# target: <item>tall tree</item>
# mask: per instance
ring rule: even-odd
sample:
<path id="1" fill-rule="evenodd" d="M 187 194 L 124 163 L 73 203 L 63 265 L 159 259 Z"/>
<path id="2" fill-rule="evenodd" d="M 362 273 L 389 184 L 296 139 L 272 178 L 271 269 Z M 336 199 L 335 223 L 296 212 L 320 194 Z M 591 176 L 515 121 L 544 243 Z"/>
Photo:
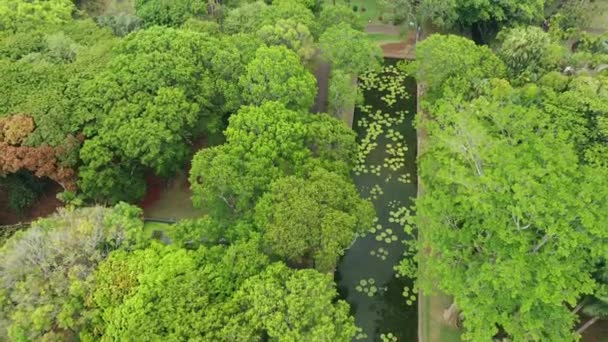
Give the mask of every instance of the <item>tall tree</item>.
<path id="1" fill-rule="evenodd" d="M 28 230 L 16 233 L 0 250 L 0 284 L 0 337 L 4 340 L 54 340 L 66 338 L 77 338 L 78 332 L 86 323 L 87 317 L 83 313 L 83 308 L 91 289 L 90 277 L 99 263 L 103 261 L 112 250 L 130 247 L 137 243 L 143 224 L 139 217 L 141 213 L 139 209 L 121 204 L 112 209 L 97 207 L 74 210 L 61 210 L 53 216 L 34 222 Z"/>
<path id="2" fill-rule="evenodd" d="M 272 252 L 290 261 L 301 264 L 311 262 L 317 270 L 328 272 L 334 270 L 339 257 L 355 238 L 357 233 L 362 233 L 371 226 L 375 211 L 371 203 L 360 198 L 352 182 L 340 175 L 321 169 L 314 169 L 306 179 L 293 176 L 286 177 L 273 182 L 268 192 L 262 196 L 255 209 L 255 221 L 269 245 Z"/>
<path id="3" fill-rule="evenodd" d="M 372 42 L 366 33 L 356 30 L 346 23 L 340 23 L 331 27 L 324 32 L 319 39 L 320 46 L 325 57 L 327 57 L 333 68 L 342 70 L 350 74 L 359 74 L 365 71 L 374 69 L 380 66 L 382 52 L 378 45 Z"/>
<path id="4" fill-rule="evenodd" d="M 282 104 L 275 102 L 267 102 L 258 107 L 244 107 L 236 114 L 231 116 L 229 125 L 225 133 L 227 142 L 223 145 L 202 150 L 195 155 L 190 173 L 190 181 L 193 193 L 193 201 L 195 205 L 219 210 L 224 218 L 229 217 L 231 213 L 239 216 L 250 213 L 260 196 L 268 189 L 272 181 L 286 175 L 303 175 L 319 164 L 328 170 L 347 175 L 355 157 L 356 146 L 354 133 L 341 122 L 326 115 L 312 115 L 287 109 Z"/>
<path id="5" fill-rule="evenodd" d="M 243 314 L 228 304 L 231 297 L 246 279 L 259 273 L 265 268 L 268 262 L 267 257 L 259 252 L 256 241 L 251 241 L 227 247 L 200 248 L 196 250 L 187 250 L 172 246 L 166 246 L 155 243 L 149 248 L 129 253 L 122 251 L 113 254 L 101 265 L 96 273 L 96 282 L 92 297 L 95 304 L 94 313 L 99 317 L 97 325 L 88 333 L 91 338 L 119 339 L 136 337 L 147 340 L 191 340 L 196 339 L 222 341 L 234 340 L 222 330 L 229 318 Z M 254 329 L 249 329 L 248 336 L 257 340 Z"/>
<path id="6" fill-rule="evenodd" d="M 560 60 L 565 55 L 561 47 L 558 43 L 554 43 L 548 33 L 544 32 L 541 28 L 531 26 L 527 27 L 519 27 L 506 30 L 500 33 L 498 38 L 502 41 L 498 51 L 498 55 L 505 63 L 509 69 L 510 75 L 514 78 L 518 78 L 522 81 L 534 81 L 547 72 L 556 69 L 559 65 Z"/>
<path id="7" fill-rule="evenodd" d="M 606 174 L 606 169 L 581 164 L 568 134 L 556 127 L 549 115 L 533 105 L 533 100 L 539 96 L 533 87 L 513 90 L 503 81 L 496 81 L 482 96 L 469 103 L 458 98 L 443 98 L 428 107 L 434 118 L 423 125 L 429 132 L 428 150 L 421 158 L 419 170 L 426 191 L 416 204 L 418 223 L 423 232 L 419 253 L 423 266 L 420 270 L 421 283 L 426 290 L 436 287 L 453 296 L 464 318 L 465 338 L 472 341 L 491 340 L 500 330 L 514 340 L 572 340 L 576 337 L 573 328 L 575 317 L 565 303 L 574 306 L 581 295 L 591 293 L 597 285 L 591 276 L 597 260 L 605 257 L 608 235 L 605 230 L 608 192 L 599 186 Z"/>
<path id="8" fill-rule="evenodd" d="M 317 90 L 315 77 L 300 63 L 298 55 L 284 46 L 274 46 L 268 47 L 262 46 L 256 52 L 255 58 L 247 66 L 245 74 L 241 76 L 239 82 L 243 92 L 243 99 L 250 104 L 259 105 L 267 101 L 276 101 L 282 103 L 288 108 L 295 110 L 307 110 L 312 106 Z"/>
<path id="9" fill-rule="evenodd" d="M 195 134 L 195 128 L 202 128 L 208 132 L 217 130 L 221 113 L 211 102 L 215 92 L 210 66 L 217 42 L 205 35 L 190 31 L 156 27 L 132 34 L 122 41 L 106 70 L 82 87 L 82 102 L 78 109 L 78 116 L 86 126 L 84 132 L 87 138 L 81 152 L 81 158 L 85 164 L 81 171 L 80 186 L 89 197 L 112 202 L 123 199 L 135 200 L 143 194 L 143 188 L 133 189 L 132 185 L 141 185 L 141 172 L 144 166 L 150 168 L 157 174 L 167 176 L 180 168 L 189 152 L 188 142 Z M 121 187 L 130 188 L 134 193 L 130 196 L 121 191 Z M 136 173 L 135 180 L 126 175 Z"/>
<path id="10" fill-rule="evenodd" d="M 336 300 L 337 292 L 331 275 L 319 273 L 313 270 L 292 270 L 276 262 L 259 275 L 249 278 L 235 295 L 235 303 L 245 311 L 243 315 L 246 321 L 236 315 L 231 321 L 229 326 L 237 326 L 251 323 L 272 340 L 313 341 L 351 341 L 354 337 L 357 330 L 352 316 L 350 316 L 348 304 L 342 300 Z"/>
<path id="11" fill-rule="evenodd" d="M 449 88 L 469 98 L 475 97 L 475 91 L 485 79 L 499 78 L 505 75 L 506 70 L 502 61 L 494 55 L 488 47 L 475 45 L 473 41 L 453 35 L 442 35 L 436 34 L 429 37 L 417 45 L 416 51 L 417 59 L 406 67 L 424 86 L 427 92 L 425 98 L 430 102 L 443 96 L 445 89 Z"/>

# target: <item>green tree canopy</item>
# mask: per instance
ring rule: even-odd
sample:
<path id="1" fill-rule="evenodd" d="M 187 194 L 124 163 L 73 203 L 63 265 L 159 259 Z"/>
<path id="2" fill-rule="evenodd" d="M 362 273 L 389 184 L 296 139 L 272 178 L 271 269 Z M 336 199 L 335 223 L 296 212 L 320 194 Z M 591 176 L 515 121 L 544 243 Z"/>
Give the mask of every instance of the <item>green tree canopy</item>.
<path id="1" fill-rule="evenodd" d="M 262 196 L 255 209 L 255 221 L 261 231 L 272 252 L 290 261 L 301 264 L 312 261 L 313 266 L 320 271 L 329 272 L 335 269 L 339 257 L 355 238 L 357 233 L 362 233 L 371 226 L 375 213 L 371 203 L 360 198 L 355 187 L 350 180 L 341 175 L 318 168 L 312 171 L 306 179 L 293 176 L 282 178 L 272 183 L 268 192 Z"/>
<path id="2" fill-rule="evenodd" d="M 230 334 L 222 331 L 227 321 L 237 315 L 241 315 L 237 307 L 231 306 L 229 302 L 230 298 L 246 279 L 261 272 L 268 263 L 267 257 L 258 251 L 256 240 L 227 247 L 202 248 L 195 250 L 189 250 L 156 244 L 149 248 L 130 253 L 121 251 L 113 254 L 100 266 L 96 273 L 96 283 L 92 298 L 95 304 L 95 314 L 99 316 L 98 326 L 89 333 L 91 337 L 95 337 L 95 331 L 99 331 L 104 339 L 120 340 L 134 336 L 146 340 L 203 340 L 232 341 Z M 248 336 L 255 336 L 253 329 L 249 329 Z"/>
<path id="3" fill-rule="evenodd" d="M 284 105 L 274 102 L 267 102 L 258 107 L 251 106 L 242 108 L 237 114 L 231 116 L 229 125 L 225 133 L 227 142 L 223 145 L 201 150 L 194 157 L 190 174 L 190 180 L 194 205 L 222 211 L 224 218 L 232 214 L 244 215 L 252 210 L 258 198 L 269 189 L 270 182 L 286 175 L 304 175 L 318 165 L 347 176 L 354 160 L 356 149 L 355 134 L 341 122 L 324 114 L 315 115 L 286 109 Z"/>
<path id="4" fill-rule="evenodd" d="M 605 258 L 608 235 L 605 230 L 608 193 L 600 184 L 606 175 L 606 169 L 582 164 L 567 131 L 559 129 L 549 115 L 533 104 L 541 94 L 535 86 L 513 90 L 503 81 L 496 81 L 488 93 L 470 102 L 457 98 L 447 98 L 437 101 L 430 109 L 434 120 L 424 123 L 430 137 L 426 152 L 420 159 L 419 171 L 425 186 L 425 194 L 417 202 L 418 223 L 423 231 L 424 238 L 419 248 L 424 265 L 420 270 L 423 287 L 428 290 L 436 287 L 453 296 L 464 318 L 465 338 L 473 341 L 490 340 L 501 330 L 514 340 L 573 340 L 575 316 L 566 304 L 574 307 L 581 296 L 593 292 L 597 284 L 591 276 L 597 261 Z"/>
<path id="5" fill-rule="evenodd" d="M 408 65 L 409 70 L 419 82 L 423 83 L 427 90 L 427 99 L 431 101 L 441 97 L 444 93 L 445 89 L 450 88 L 468 97 L 474 97 L 476 88 L 485 80 L 491 78 L 499 78 L 505 75 L 506 70 L 502 61 L 494 55 L 490 49 L 484 46 L 478 46 L 472 41 L 458 36 L 433 34 L 416 46 L 417 59 Z"/>
<path id="6" fill-rule="evenodd" d="M 312 32 L 316 32 L 315 21 L 315 17 L 309 8 L 297 1 L 287 0 L 274 3 L 270 6 L 261 1 L 249 3 L 229 11 L 222 25 L 224 32 L 229 33 L 249 33 L 256 32 L 265 25 L 273 25 L 283 18 L 285 20 L 290 19 L 309 28 Z"/>
<path id="7" fill-rule="evenodd" d="M 192 17 L 204 16 L 207 12 L 207 2 L 202 0 L 135 0 L 136 15 L 143 20 L 146 26 L 160 25 L 167 26 L 179 26 Z"/>
<path id="8" fill-rule="evenodd" d="M 19 232 L 5 243 L 0 250 L 0 335 L 16 341 L 29 340 L 55 340 L 65 338 L 76 338 L 75 333 L 85 325 L 87 319 L 82 310 L 91 291 L 90 277 L 99 263 L 113 250 L 129 247 L 139 240 L 139 233 L 143 228 L 143 224 L 139 217 L 141 213 L 139 209 L 121 203 L 112 209 L 97 207 L 80 209 L 73 211 L 65 209 L 50 217 L 35 221 L 29 229 Z"/>
<path id="9" fill-rule="evenodd" d="M 73 0 L 33 0 L 29 1 L 13 0 L 7 0 L 0 3 L 0 31 L 6 30 L 14 32 L 19 31 L 26 31 L 37 28 L 41 26 L 61 24 L 70 21 L 75 8 Z"/>
<path id="10" fill-rule="evenodd" d="M 249 278 L 235 295 L 235 301 L 239 307 L 245 310 L 244 315 L 245 321 L 233 319 L 231 325 L 236 326 L 252 324 L 267 335 L 271 341 L 287 340 L 296 341 L 341 341 L 346 342 L 352 340 L 357 330 L 352 316 L 350 316 L 348 304 L 342 300 L 336 300 L 337 292 L 331 274 L 322 274 L 313 270 L 292 270 L 279 263 L 274 263 L 259 275 Z"/>
<path id="11" fill-rule="evenodd" d="M 482 0 L 475 1 L 465 0 L 421 0 L 417 5 L 418 15 L 424 20 L 426 19 L 431 20 L 434 24 L 444 28 L 452 28 L 458 25 L 469 27 L 474 24 L 481 24 L 506 25 L 518 23 L 527 24 L 541 22 L 544 15 L 545 0 L 508 0 L 504 1 Z"/>
<path id="12" fill-rule="evenodd" d="M 280 19 L 273 25 L 266 25 L 260 28 L 257 34 L 263 42 L 270 46 L 275 45 L 283 45 L 298 54 L 299 57 L 305 62 L 311 59 L 315 52 L 314 40 L 308 28 L 304 25 L 296 22 L 291 19 Z"/>
<path id="13" fill-rule="evenodd" d="M 374 69 L 380 67 L 382 52 L 378 45 L 372 42 L 366 33 L 356 30 L 346 23 L 341 23 L 331 27 L 324 32 L 319 39 L 320 46 L 324 54 L 330 62 L 333 68 L 342 70 L 351 74 L 359 74 L 365 71 Z"/>
<path id="14" fill-rule="evenodd" d="M 541 75 L 549 71 L 556 69 L 565 54 L 560 45 L 553 42 L 548 33 L 544 32 L 541 28 L 529 26 L 530 27 L 519 27 L 506 30 L 500 33 L 499 37 L 501 44 L 498 50 L 498 55 L 505 63 L 509 69 L 511 77 L 523 79 L 523 81 L 534 81 Z"/>
<path id="15" fill-rule="evenodd" d="M 156 27 L 130 35 L 121 42 L 106 70 L 84 85 L 81 90 L 82 102 L 78 113 L 85 128 L 84 132 L 87 137 L 80 155 L 84 165 L 81 169 L 80 186 L 84 193 L 90 197 L 113 202 L 120 199 L 134 200 L 142 195 L 141 170 L 147 166 L 160 175 L 169 175 L 179 168 L 189 153 L 189 141 L 195 134 L 195 128 L 202 128 L 207 132 L 217 130 L 221 114 L 211 103 L 215 90 L 209 66 L 217 44 L 216 40 L 192 31 Z"/>
<path id="16" fill-rule="evenodd" d="M 338 4 L 334 5 L 326 4 L 322 9 L 317 20 L 318 36 L 327 29 L 339 23 L 345 23 L 349 25 L 354 29 L 360 31 L 364 31 L 364 26 L 362 21 L 357 14 L 349 6 L 342 4 Z"/>
<path id="17" fill-rule="evenodd" d="M 288 108 L 296 110 L 307 110 L 313 105 L 317 90 L 315 77 L 300 63 L 298 55 L 284 46 L 274 46 L 268 47 L 262 46 L 256 52 L 255 58 L 247 65 L 245 74 L 240 77 L 239 83 L 242 89 L 245 102 L 250 104 L 259 105 L 267 101 L 276 101 L 282 103 Z"/>

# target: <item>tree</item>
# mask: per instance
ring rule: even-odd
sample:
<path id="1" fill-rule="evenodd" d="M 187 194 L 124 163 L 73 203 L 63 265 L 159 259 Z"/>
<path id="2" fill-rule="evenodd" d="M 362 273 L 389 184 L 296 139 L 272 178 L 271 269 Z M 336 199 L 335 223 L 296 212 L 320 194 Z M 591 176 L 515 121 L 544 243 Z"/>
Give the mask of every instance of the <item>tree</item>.
<path id="1" fill-rule="evenodd" d="M 283 45 L 299 55 L 299 57 L 305 62 L 309 61 L 313 56 L 315 52 L 314 40 L 308 28 L 304 25 L 296 22 L 290 19 L 281 19 L 273 25 L 264 25 L 257 33 L 261 40 L 270 46 L 275 45 Z"/>
<path id="2" fill-rule="evenodd" d="M 79 107 L 78 116 L 86 126 L 84 132 L 87 137 L 80 154 L 84 163 L 79 184 L 89 197 L 111 202 L 124 199 L 134 200 L 143 194 L 143 188 L 133 189 L 133 185 L 141 185 L 141 178 L 131 179 L 128 174 L 140 175 L 143 167 L 149 167 L 157 174 L 167 176 L 179 168 L 189 154 L 189 143 L 195 132 L 195 128 L 204 128 L 208 132 L 216 131 L 219 125 L 221 112 L 215 109 L 211 101 L 216 91 L 209 68 L 216 41 L 206 36 L 195 32 L 156 27 L 130 35 L 121 42 L 106 70 L 82 87 L 82 102 Z M 134 190 L 132 196 L 123 197 L 122 187 Z"/>
<path id="3" fill-rule="evenodd" d="M 139 209 L 123 204 L 109 209 L 98 207 L 80 209 L 73 211 L 63 209 L 53 216 L 34 222 L 29 229 L 17 233 L 6 242 L 0 250 L 0 281 L 2 285 L 0 291 L 0 336 L 13 340 L 38 340 L 66 338 L 76 338 L 78 331 L 85 325 L 87 317 L 83 313 L 83 308 L 91 289 L 90 277 L 99 263 L 113 250 L 127 248 L 139 242 L 138 234 L 143 228 L 143 224 L 139 217 L 141 213 Z"/>
<path id="4" fill-rule="evenodd" d="M 556 127 L 551 117 L 533 104 L 540 94 L 535 86 L 512 90 L 505 81 L 494 81 L 494 86 L 470 103 L 459 97 L 441 99 L 429 106 L 434 120 L 423 124 L 430 137 L 425 154 L 420 159 L 419 173 L 425 185 L 425 194 L 416 202 L 417 222 L 424 237 L 418 247 L 419 261 L 425 265 L 420 270 L 420 285 L 427 291 L 437 288 L 454 297 L 464 319 L 465 338 L 472 341 L 490 340 L 500 331 L 514 340 L 573 340 L 575 336 L 573 329 L 575 318 L 565 303 L 574 306 L 581 295 L 591 293 L 597 285 L 591 276 L 597 261 L 606 255 L 605 245 L 608 238 L 604 228 L 608 192 L 598 186 L 607 173 L 605 169 L 581 164 L 567 133 Z"/>
<path id="5" fill-rule="evenodd" d="M 517 78 L 522 78 L 524 81 L 529 80 L 535 81 L 541 75 L 558 67 L 560 59 L 565 55 L 561 47 L 557 44 L 552 42 L 551 37 L 540 28 L 531 26 L 526 28 L 519 27 L 506 30 L 500 33 L 499 37 L 501 44 L 498 50 L 498 55 L 506 64 L 512 77 Z"/>
<path id="6" fill-rule="evenodd" d="M 337 292 L 331 275 L 319 273 L 313 270 L 292 270 L 279 263 L 275 263 L 260 274 L 246 280 L 243 285 L 235 295 L 235 301 L 239 307 L 245 310 L 244 317 L 237 316 L 232 319 L 229 326 L 236 327 L 249 323 L 255 326 L 272 340 L 313 341 L 351 341 L 357 331 L 353 317 L 349 315 L 349 306 L 344 300 L 336 300 Z"/>
<path id="7" fill-rule="evenodd" d="M 136 15 L 143 20 L 146 26 L 162 25 L 165 26 L 179 26 L 192 17 L 198 17 L 206 14 L 207 6 L 206 1 L 198 0 L 136 0 L 135 5 Z"/>
<path id="8" fill-rule="evenodd" d="M 340 175 L 319 168 L 312 171 L 308 177 L 302 178 L 291 176 L 280 179 L 272 183 L 268 192 L 264 194 L 255 207 L 255 221 L 273 253 L 298 264 L 305 264 L 311 261 L 316 269 L 323 272 L 329 272 L 335 269 L 339 257 L 355 238 L 357 233 L 361 233 L 370 227 L 374 216 L 374 210 L 371 203 L 360 198 L 352 182 Z"/>
<path id="9" fill-rule="evenodd" d="M 415 23 L 417 22 L 415 14 L 415 4 L 410 0 L 399 0 L 395 1 L 383 0 L 379 0 L 378 5 L 379 9 L 382 14 L 382 19 L 390 22 L 396 25 L 403 24 L 410 26 L 410 23 Z"/>
<path id="10" fill-rule="evenodd" d="M 307 110 L 312 106 L 316 93 L 316 81 L 313 75 L 301 65 L 298 55 L 285 47 L 281 46 L 266 47 L 262 46 L 256 52 L 255 58 L 247 65 L 245 74 L 241 76 L 239 83 L 243 92 L 243 98 L 248 104 L 259 105 L 267 101 L 276 101 L 282 103 L 288 108 L 296 110 Z"/>
<path id="11" fill-rule="evenodd" d="M 505 75 L 505 67 L 502 61 L 494 55 L 490 49 L 484 46 L 478 46 L 469 39 L 451 35 L 440 35 L 434 34 L 417 45 L 416 51 L 417 59 L 408 65 L 409 72 L 415 76 L 419 83 L 423 83 L 427 91 L 425 98 L 430 102 L 443 96 L 445 89 L 450 88 L 467 97 L 475 97 L 475 90 L 484 80 L 492 78 L 499 78 Z"/>
<path id="12" fill-rule="evenodd" d="M 364 31 L 364 26 L 360 17 L 348 6 L 341 4 L 332 5 L 326 4 L 322 9 L 317 20 L 317 27 L 318 31 L 316 36 L 320 36 L 327 29 L 339 23 L 345 23 L 349 25 L 354 29 L 360 31 Z"/>
<path id="13" fill-rule="evenodd" d="M 377 45 L 371 41 L 366 33 L 353 29 L 346 23 L 341 23 L 331 27 L 324 32 L 319 39 L 321 49 L 331 64 L 333 69 L 339 69 L 350 74 L 359 74 L 365 71 L 374 69 L 380 66 L 382 51 Z"/>
<path id="14" fill-rule="evenodd" d="M 166 246 L 155 243 L 149 248 L 130 253 L 122 251 L 112 253 L 106 261 L 100 265 L 95 275 L 96 283 L 92 297 L 95 304 L 94 311 L 98 318 L 98 325 L 88 333 L 92 338 L 123 339 L 135 336 L 147 340 L 190 340 L 194 339 L 228 341 L 232 340 L 221 330 L 229 318 L 242 314 L 236 308 L 228 305 L 230 298 L 246 279 L 259 273 L 266 267 L 268 260 L 266 256 L 259 252 L 256 240 L 227 247 L 200 248 L 196 250 L 187 250 L 172 246 Z M 251 331 L 249 336 L 256 336 Z"/>
<path id="15" fill-rule="evenodd" d="M 283 18 L 285 20 L 290 19 L 309 28 L 312 32 L 316 32 L 315 22 L 315 18 L 312 12 L 305 6 L 297 1 L 289 0 L 274 3 L 269 6 L 261 1 L 246 4 L 229 11 L 222 25 L 223 31 L 230 34 L 237 33 L 249 33 L 256 32 L 262 27 L 266 25 L 273 25 Z"/>
<path id="16" fill-rule="evenodd" d="M 480 24 L 503 25 L 507 26 L 514 23 L 531 24 L 539 21 L 543 18 L 545 0 L 511 0 L 498 2 L 490 0 L 471 1 L 467 0 L 451 0 L 447 1 L 437 0 L 422 0 L 418 5 L 418 10 L 423 20 L 429 20 L 435 24 L 443 28 L 452 28 L 458 25 L 469 27 Z"/>
<path id="17" fill-rule="evenodd" d="M 229 125 L 225 133 L 227 142 L 223 145 L 205 149 L 198 152 L 193 159 L 189 177 L 193 194 L 193 204 L 220 212 L 220 217 L 224 219 L 234 216 L 246 216 L 250 213 L 259 197 L 267 190 L 272 181 L 287 175 L 303 175 L 317 165 L 346 176 L 353 164 L 356 150 L 355 134 L 341 122 L 326 115 L 312 115 L 287 109 L 281 103 L 267 102 L 258 107 L 244 107 L 236 114 L 231 116 Z"/>
<path id="18" fill-rule="evenodd" d="M 329 111 L 339 118 L 341 118 L 344 112 L 347 111 L 354 106 L 357 96 L 357 89 L 354 82 L 353 76 L 338 69 L 331 72 L 328 94 L 328 107 Z"/>
<path id="19" fill-rule="evenodd" d="M 61 24 L 71 20 L 71 16 L 75 8 L 74 4 L 72 0 L 46 0 L 14 1 L 10 0 L 0 3 L 0 31 L 5 30 L 14 32 L 19 31 L 27 31 L 41 26 Z"/>

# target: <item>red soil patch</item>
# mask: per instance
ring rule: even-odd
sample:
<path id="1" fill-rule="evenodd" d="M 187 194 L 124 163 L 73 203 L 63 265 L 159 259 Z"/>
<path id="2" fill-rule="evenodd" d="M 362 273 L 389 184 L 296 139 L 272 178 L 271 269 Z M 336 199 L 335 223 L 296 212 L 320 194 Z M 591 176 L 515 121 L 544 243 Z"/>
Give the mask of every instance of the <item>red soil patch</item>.
<path id="1" fill-rule="evenodd" d="M 175 179 L 164 179 L 150 172 L 145 178 L 146 184 L 146 192 L 145 196 L 139 204 L 140 207 L 145 210 L 149 208 L 154 204 L 161 199 L 163 192 L 171 183 Z M 192 155 L 201 149 L 207 146 L 207 137 L 203 136 L 192 143 L 191 148 Z M 186 160 L 189 160 L 185 166 L 186 173 L 190 171 L 192 156 Z M 185 190 L 190 190 L 190 184 L 187 180 L 180 185 Z"/>
<path id="2" fill-rule="evenodd" d="M 401 58 L 414 59 L 415 46 L 416 42 L 415 32 L 410 32 L 404 41 L 398 42 L 388 43 L 381 45 L 384 55 L 384 57 L 397 58 Z"/>
<path id="3" fill-rule="evenodd" d="M 146 176 L 146 192 L 145 196 L 139 204 L 140 208 L 146 209 L 160 199 L 162 192 L 165 187 L 165 183 L 162 178 L 152 174 Z"/>

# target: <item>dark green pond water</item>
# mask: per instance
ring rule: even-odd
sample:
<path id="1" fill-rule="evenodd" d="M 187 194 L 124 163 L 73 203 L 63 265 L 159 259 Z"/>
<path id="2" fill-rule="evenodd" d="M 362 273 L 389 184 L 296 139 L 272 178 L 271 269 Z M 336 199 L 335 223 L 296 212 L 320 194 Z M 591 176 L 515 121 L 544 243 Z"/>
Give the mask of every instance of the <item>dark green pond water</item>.
<path id="1" fill-rule="evenodd" d="M 397 222 L 391 222 L 391 214 L 403 207 L 410 208 L 416 195 L 416 132 L 413 126 L 413 121 L 416 110 L 416 86 L 413 78 L 401 76 L 398 85 L 407 91 L 403 96 L 397 96 L 395 103 L 390 106 L 380 97 L 388 95 L 389 90 L 371 89 L 364 91 L 365 101 L 368 109 L 358 107 L 355 113 L 353 128 L 357 133 L 360 144 L 374 129 L 370 128 L 371 122 L 378 122 L 382 128 L 380 133 L 368 140 L 377 145 L 369 150 L 359 172 L 355 172 L 355 182 L 362 196 L 372 200 L 376 208 L 379 228 L 357 239 L 351 248 L 346 251 L 337 269 L 336 280 L 342 297 L 349 302 L 357 324 L 367 336 L 359 340 L 368 341 L 381 341 L 380 335 L 391 333 L 400 341 L 417 341 L 417 305 L 415 301 L 410 305 L 406 305 L 406 299 L 402 294 L 404 287 L 411 287 L 411 283 L 404 279 L 396 277 L 394 267 L 402 258 L 405 247 L 402 241 L 407 238 L 402 226 Z M 407 147 L 407 151 L 403 151 L 403 165 L 391 168 L 389 147 L 395 147 L 399 143 Z M 388 114 L 389 118 L 379 119 L 375 113 L 379 110 L 384 114 Z M 387 60 L 386 65 L 396 65 L 396 60 Z M 394 77 L 392 72 L 384 72 L 385 77 Z"/>

